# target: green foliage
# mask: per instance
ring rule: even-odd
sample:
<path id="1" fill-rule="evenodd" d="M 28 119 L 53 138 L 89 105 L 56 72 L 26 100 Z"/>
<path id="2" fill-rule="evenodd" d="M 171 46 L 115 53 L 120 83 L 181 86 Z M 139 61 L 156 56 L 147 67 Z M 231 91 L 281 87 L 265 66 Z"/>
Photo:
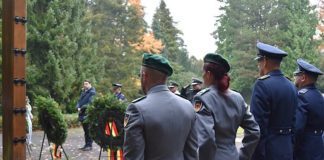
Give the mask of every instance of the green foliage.
<path id="1" fill-rule="evenodd" d="M 84 1 L 66 0 L 55 0 L 47 2 L 43 0 L 33 0 L 28 2 L 28 16 L 30 20 L 28 24 L 28 30 L 27 43 L 28 49 L 27 66 L 28 94 L 34 96 L 40 95 L 45 96 L 50 96 L 59 101 L 64 106 L 69 105 L 79 94 L 80 86 L 84 79 L 96 80 L 100 80 L 100 75 L 103 71 L 102 59 L 97 54 L 97 44 L 92 41 L 91 26 L 91 21 L 86 19 L 87 13 L 86 3 Z"/>
<path id="2" fill-rule="evenodd" d="M 112 84 L 117 82 L 123 84 L 123 94 L 125 94 L 126 98 L 130 100 L 139 96 L 138 91 L 140 87 L 134 84 L 139 72 L 141 61 L 141 53 L 136 52 L 131 45 L 133 43 L 138 41 L 144 33 L 146 29 L 146 24 L 142 15 L 137 14 L 137 10 L 131 5 L 127 5 L 126 0 L 93 0 L 89 7 L 91 13 L 89 17 L 92 21 L 92 31 L 94 35 L 94 39 L 98 44 L 98 53 L 100 58 L 104 60 L 104 66 L 105 72 L 100 75 L 102 78 L 97 84 L 96 88 L 99 93 L 105 94 L 111 92 Z"/>
<path id="3" fill-rule="evenodd" d="M 221 9 L 223 13 L 216 22 L 217 29 L 213 34 L 218 47 L 217 52 L 223 55 L 229 60 L 231 67 L 231 73 L 232 83 L 231 87 L 243 93 L 244 97 L 249 97 L 251 92 L 252 87 L 255 80 L 258 75 L 256 62 L 252 60 L 257 55 L 256 42 L 259 41 L 278 46 L 288 52 L 288 57 L 285 58 L 282 64 L 282 70 L 287 76 L 292 77 L 292 73 L 297 68 L 296 61 L 297 58 L 304 58 L 316 64 L 317 60 L 318 54 L 315 50 L 317 43 L 311 39 L 315 32 L 315 27 L 317 22 L 313 8 L 309 4 L 308 0 L 295 1 L 295 0 L 235 0 L 227 0 Z"/>
<path id="4" fill-rule="evenodd" d="M 61 145 L 65 142 L 67 135 L 67 125 L 59 108 L 58 107 L 58 103 L 55 102 L 52 98 L 48 98 L 39 96 L 35 100 L 35 105 L 37 106 L 38 112 L 38 117 L 39 123 L 42 127 L 47 136 L 47 137 L 49 141 L 54 143 L 57 145 Z"/>
<path id="5" fill-rule="evenodd" d="M 85 122 L 85 123 L 89 123 L 90 129 L 90 135 L 95 142 L 100 146 L 105 149 L 107 149 L 111 144 L 110 148 L 113 146 L 117 146 L 121 147 L 122 146 L 123 138 L 123 119 L 124 115 L 127 105 L 126 103 L 118 100 L 115 96 L 111 94 L 106 95 L 97 96 L 93 102 L 93 106 L 88 107 L 87 111 L 88 116 Z M 113 122 L 113 120 L 116 124 L 119 135 L 115 137 L 111 136 L 107 136 L 105 132 L 106 126 L 108 122 Z"/>

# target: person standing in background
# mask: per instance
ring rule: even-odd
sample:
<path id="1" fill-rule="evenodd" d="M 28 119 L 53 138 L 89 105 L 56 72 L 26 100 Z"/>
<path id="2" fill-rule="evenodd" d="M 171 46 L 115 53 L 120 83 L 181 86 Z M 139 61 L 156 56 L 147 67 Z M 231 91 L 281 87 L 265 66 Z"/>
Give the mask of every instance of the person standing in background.
<path id="1" fill-rule="evenodd" d="M 202 83 L 204 83 L 200 80 L 196 78 L 192 78 L 192 80 L 191 84 L 186 86 L 183 88 L 182 88 L 181 92 L 181 96 L 185 98 L 191 102 L 193 102 L 193 98 L 198 92 L 202 90 Z"/>
<path id="2" fill-rule="evenodd" d="M 125 101 L 126 100 L 125 95 L 121 92 L 122 86 L 122 84 L 118 83 L 113 83 L 113 92 L 117 99 L 121 101 Z"/>
<path id="3" fill-rule="evenodd" d="M 251 100 L 251 111 L 260 127 L 261 133 L 261 137 L 258 145 L 252 158 L 252 160 L 293 160 L 293 131 L 295 128 L 295 116 L 297 105 L 297 91 L 293 83 L 284 76 L 280 69 L 280 65 L 283 57 L 287 56 L 287 53 L 273 46 L 259 42 L 257 43 L 258 53 L 256 58 L 260 76 L 257 80 L 254 85 Z"/>
<path id="4" fill-rule="evenodd" d="M 170 81 L 170 85 L 168 87 L 171 92 L 177 95 L 180 95 L 180 92 L 178 90 L 179 84 L 173 81 Z"/>
<path id="5" fill-rule="evenodd" d="M 32 145 L 32 121 L 33 117 L 32 110 L 32 106 L 30 105 L 30 101 L 27 95 L 26 97 L 26 118 L 28 130 L 27 143 L 28 145 Z"/>
<path id="6" fill-rule="evenodd" d="M 79 120 L 81 123 L 84 131 L 85 145 L 79 149 L 83 151 L 88 151 L 92 150 L 92 145 L 93 141 L 90 136 L 89 129 L 89 124 L 85 121 L 87 116 L 86 112 L 87 108 L 92 101 L 96 93 L 96 91 L 94 87 L 92 87 L 91 83 L 89 80 L 85 80 L 83 83 L 83 87 L 82 92 L 80 96 L 80 98 L 76 106 L 77 109 L 79 114 Z"/>
<path id="7" fill-rule="evenodd" d="M 298 89 L 298 106 L 296 116 L 296 132 L 295 141 L 294 160 L 324 160 L 324 143 L 322 138 L 324 129 L 324 99 L 322 96 L 320 91 L 316 88 L 315 84 L 317 80 L 319 75 L 323 75 L 323 72 L 311 64 L 299 58 L 297 61 L 298 66 L 298 70 L 294 72 L 295 84 Z"/>

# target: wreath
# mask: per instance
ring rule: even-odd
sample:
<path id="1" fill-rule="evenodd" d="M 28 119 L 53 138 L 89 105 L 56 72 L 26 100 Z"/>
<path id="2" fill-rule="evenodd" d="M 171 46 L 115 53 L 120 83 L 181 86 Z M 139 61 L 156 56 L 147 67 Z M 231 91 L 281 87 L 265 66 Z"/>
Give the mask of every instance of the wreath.
<path id="1" fill-rule="evenodd" d="M 117 150 L 122 148 L 123 143 L 124 139 L 123 134 L 124 132 L 123 127 L 124 113 L 126 109 L 127 105 L 126 103 L 118 100 L 115 96 L 111 94 L 106 94 L 108 95 L 103 95 L 95 98 L 93 104 L 87 110 L 87 114 L 88 116 L 84 123 L 89 123 L 90 133 L 91 138 L 102 148 L 105 150 L 109 149 L 113 150 Z"/>
<path id="2" fill-rule="evenodd" d="M 59 146 L 63 144 L 65 141 L 67 137 L 67 124 L 64 119 L 62 114 L 60 111 L 58 103 L 53 100 L 52 98 L 38 97 L 37 97 L 35 101 L 35 104 L 38 108 L 38 117 L 39 123 L 47 136 L 48 140 Z"/>

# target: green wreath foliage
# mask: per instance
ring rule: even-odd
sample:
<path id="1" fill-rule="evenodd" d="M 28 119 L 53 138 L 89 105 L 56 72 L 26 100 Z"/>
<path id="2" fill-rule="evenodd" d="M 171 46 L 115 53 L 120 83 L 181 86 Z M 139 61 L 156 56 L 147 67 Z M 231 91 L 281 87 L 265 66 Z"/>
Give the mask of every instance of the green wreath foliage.
<path id="1" fill-rule="evenodd" d="M 59 107 L 58 103 L 53 100 L 52 98 L 48 98 L 40 96 L 36 98 L 35 103 L 38 109 L 38 117 L 39 123 L 46 134 L 49 141 L 52 142 L 57 145 L 62 145 L 65 141 L 67 137 L 67 124 L 64 119 Z"/>
<path id="2" fill-rule="evenodd" d="M 113 149 L 121 148 L 123 144 L 123 126 L 124 114 L 128 105 L 124 102 L 120 101 L 114 96 L 116 95 L 108 94 L 106 95 L 97 96 L 90 107 L 88 107 L 87 112 L 88 116 L 84 123 L 89 123 L 90 133 L 91 138 L 101 147 L 104 149 L 108 148 Z M 105 127 L 106 123 L 111 121 L 115 121 L 119 135 L 118 137 L 107 136 L 105 133 Z"/>

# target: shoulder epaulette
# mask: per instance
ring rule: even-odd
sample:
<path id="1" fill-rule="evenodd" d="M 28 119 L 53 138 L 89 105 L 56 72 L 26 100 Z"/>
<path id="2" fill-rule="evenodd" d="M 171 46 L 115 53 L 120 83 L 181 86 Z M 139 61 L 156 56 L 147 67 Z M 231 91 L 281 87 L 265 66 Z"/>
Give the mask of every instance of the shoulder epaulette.
<path id="1" fill-rule="evenodd" d="M 309 90 L 305 88 L 300 90 L 297 92 L 300 94 L 304 94 Z"/>
<path id="2" fill-rule="evenodd" d="M 136 99 L 131 102 L 134 103 L 135 103 L 140 101 L 146 98 L 146 96 L 142 96 L 142 97 Z"/>
<path id="3" fill-rule="evenodd" d="M 210 88 L 206 88 L 202 90 L 197 93 L 197 95 L 202 95 L 206 93 L 210 90 Z"/>
<path id="4" fill-rule="evenodd" d="M 262 76 L 257 79 L 262 80 L 269 78 L 271 76 L 269 75 L 266 75 Z"/>

